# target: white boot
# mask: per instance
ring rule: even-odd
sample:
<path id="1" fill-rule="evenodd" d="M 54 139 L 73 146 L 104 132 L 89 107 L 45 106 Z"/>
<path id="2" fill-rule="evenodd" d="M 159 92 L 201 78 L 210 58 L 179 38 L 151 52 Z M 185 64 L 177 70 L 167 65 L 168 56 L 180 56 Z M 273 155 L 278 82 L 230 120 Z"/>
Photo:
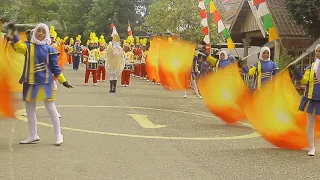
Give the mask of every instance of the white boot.
<path id="1" fill-rule="evenodd" d="M 33 137 L 28 137 L 26 140 L 20 141 L 20 144 L 32 144 L 40 140 L 40 139 L 38 135 L 37 135 Z"/>
<path id="2" fill-rule="evenodd" d="M 187 90 L 185 90 L 185 94 L 184 94 L 183 98 L 187 98 Z"/>
<path id="3" fill-rule="evenodd" d="M 197 97 L 200 99 L 202 99 L 202 96 L 199 94 L 197 94 Z"/>
<path id="4" fill-rule="evenodd" d="M 54 127 L 55 131 L 56 139 L 56 143 L 54 144 L 58 146 L 61 145 L 63 142 L 63 137 L 61 131 L 59 115 L 59 113 L 58 113 L 54 102 L 50 101 L 44 101 L 45 106 L 47 111 L 50 116 L 50 118 Z"/>
<path id="5" fill-rule="evenodd" d="M 311 147 L 309 150 L 308 155 L 311 156 L 315 156 L 315 147 Z"/>
<path id="6" fill-rule="evenodd" d="M 29 135 L 27 139 L 23 141 L 20 141 L 20 144 L 30 144 L 40 140 L 40 139 L 37 133 L 37 127 L 36 112 L 35 114 L 36 108 L 36 101 L 31 101 L 33 102 L 25 102 L 26 108 L 27 113 L 28 111 L 27 117 L 28 119 Z"/>
<path id="7" fill-rule="evenodd" d="M 60 146 L 63 142 L 63 135 L 61 134 L 59 135 L 57 135 L 56 140 L 55 146 L 56 144 L 56 146 Z"/>

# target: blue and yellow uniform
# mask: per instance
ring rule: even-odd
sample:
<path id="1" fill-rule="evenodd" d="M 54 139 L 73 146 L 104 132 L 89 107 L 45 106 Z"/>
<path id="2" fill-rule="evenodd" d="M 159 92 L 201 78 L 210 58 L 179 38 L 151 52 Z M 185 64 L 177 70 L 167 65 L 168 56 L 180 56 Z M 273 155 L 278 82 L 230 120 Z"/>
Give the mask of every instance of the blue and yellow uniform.
<path id="1" fill-rule="evenodd" d="M 270 79 L 277 73 L 279 69 L 277 65 L 273 62 L 270 60 L 259 60 L 259 62 L 258 62 L 253 65 L 252 65 L 250 69 L 248 69 L 248 67 L 243 68 L 243 71 L 249 75 L 250 76 L 255 76 L 253 85 L 253 89 L 260 89 L 262 85 Z"/>
<path id="2" fill-rule="evenodd" d="M 232 64 L 228 59 L 218 60 L 210 55 L 207 57 L 207 60 L 214 66 L 215 66 L 216 73 L 218 70 L 219 69 L 225 67 L 231 64 Z"/>
<path id="3" fill-rule="evenodd" d="M 61 84 L 67 81 L 66 80 L 63 75 L 58 65 L 58 60 L 59 52 L 55 50 L 52 46 L 48 45 L 38 45 L 28 42 L 24 42 L 20 41 L 18 36 L 15 34 L 12 44 L 17 52 L 25 55 L 25 61 L 24 66 L 23 73 L 19 82 L 23 85 L 23 101 L 31 101 L 36 100 L 40 101 L 47 100 L 51 101 L 55 100 L 55 93 L 53 85 L 53 74 Z"/>
<path id="4" fill-rule="evenodd" d="M 312 114 L 320 115 L 320 84 L 318 79 L 314 71 L 314 67 L 315 63 L 312 63 L 312 65 L 307 67 L 303 76 L 300 72 L 296 71 L 295 73 L 295 77 L 301 82 L 299 83 L 306 85 L 306 88 L 299 107 L 299 110 Z"/>
<path id="5" fill-rule="evenodd" d="M 196 52 L 194 57 L 193 60 L 192 66 L 191 73 L 192 80 L 195 80 L 197 78 L 198 70 L 198 53 Z"/>

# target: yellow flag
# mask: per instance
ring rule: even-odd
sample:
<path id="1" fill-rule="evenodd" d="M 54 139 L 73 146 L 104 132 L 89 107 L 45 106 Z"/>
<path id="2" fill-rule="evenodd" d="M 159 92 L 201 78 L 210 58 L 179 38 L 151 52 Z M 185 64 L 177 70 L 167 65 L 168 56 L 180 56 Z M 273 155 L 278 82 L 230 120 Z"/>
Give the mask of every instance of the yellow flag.
<path id="1" fill-rule="evenodd" d="M 12 101 L 12 96 L 10 90 L 9 78 L 8 73 L 9 72 L 8 69 L 10 70 L 10 66 L 8 62 L 7 56 L 6 56 L 4 43 L 2 37 L 0 37 L 0 117 L 5 116 L 7 116 L 14 117 Z M 1 22 L 0 21 L 0 30 L 2 26 Z"/>
<path id="2" fill-rule="evenodd" d="M 279 36 L 275 27 L 273 27 L 269 29 L 269 42 L 279 39 Z"/>
<path id="3" fill-rule="evenodd" d="M 9 73 L 10 81 L 9 79 L 10 83 L 11 91 L 16 92 L 22 92 L 22 86 L 19 82 L 21 76 L 23 72 L 23 68 L 25 59 L 24 55 L 19 53 L 15 52 L 14 48 L 11 46 L 11 42 L 6 42 L 4 43 L 9 43 L 6 47 L 6 53 L 8 60 L 8 66 L 10 63 L 10 72 L 7 73 Z M 25 39 L 23 38 L 19 38 L 23 40 Z"/>
<path id="4" fill-rule="evenodd" d="M 210 12 L 210 14 L 213 14 L 216 9 L 217 9 L 214 4 L 212 0 L 211 0 L 209 6 L 210 10 L 209 8 Z"/>
<path id="5" fill-rule="evenodd" d="M 231 38 L 228 38 L 227 41 L 228 49 L 230 50 L 235 48 L 235 46 Z"/>

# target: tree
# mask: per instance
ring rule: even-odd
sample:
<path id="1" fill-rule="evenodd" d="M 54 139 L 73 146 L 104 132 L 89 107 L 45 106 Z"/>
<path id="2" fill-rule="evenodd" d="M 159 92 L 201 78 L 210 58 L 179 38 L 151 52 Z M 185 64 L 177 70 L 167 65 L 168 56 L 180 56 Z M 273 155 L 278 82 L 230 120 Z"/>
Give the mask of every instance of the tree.
<path id="1" fill-rule="evenodd" d="M 5 19 L 19 23 L 24 23 L 31 24 L 29 23 L 49 22 L 53 20 L 59 21 L 62 26 L 66 25 L 67 29 L 66 31 L 57 31 L 59 37 L 69 36 L 74 38 L 78 35 L 82 35 L 82 41 L 85 42 L 90 34 L 90 32 L 95 32 L 97 36 L 104 35 L 107 39 L 111 34 L 111 30 L 110 26 L 112 22 L 116 25 L 118 32 L 122 38 L 126 38 L 127 34 L 128 20 L 133 28 L 144 21 L 143 15 L 144 15 L 148 12 L 147 5 L 151 3 L 152 0 L 0 0 L 0 16 Z"/>
<path id="2" fill-rule="evenodd" d="M 291 13 L 296 21 L 306 29 L 312 37 L 319 37 L 320 35 L 319 26 L 320 28 L 320 1 L 318 0 L 286 0 L 286 5 L 288 9 Z"/>
<path id="3" fill-rule="evenodd" d="M 203 37 L 202 32 L 201 33 L 202 28 L 200 24 L 201 18 L 199 14 L 200 10 L 198 6 L 199 1 L 195 0 L 154 0 L 149 7 L 149 14 L 147 14 L 145 18 L 145 22 L 138 28 L 149 32 L 151 34 L 158 35 L 162 34 L 168 29 L 181 38 L 190 41 L 198 43 L 202 41 Z M 209 17 L 208 21 L 210 28 L 210 33 L 211 39 L 218 37 L 216 30 L 216 26 Z"/>

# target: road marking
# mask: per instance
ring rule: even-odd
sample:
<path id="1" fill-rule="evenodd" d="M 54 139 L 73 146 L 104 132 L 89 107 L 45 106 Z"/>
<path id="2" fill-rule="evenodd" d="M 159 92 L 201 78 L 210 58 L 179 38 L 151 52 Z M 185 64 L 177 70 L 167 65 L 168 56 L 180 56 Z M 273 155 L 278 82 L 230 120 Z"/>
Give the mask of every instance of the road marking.
<path id="1" fill-rule="evenodd" d="M 155 139 L 172 140 L 183 140 L 204 141 L 227 140 L 231 140 L 248 139 L 260 137 L 260 135 L 255 131 L 249 134 L 237 136 L 223 137 L 177 137 L 155 136 L 142 135 L 126 134 L 109 132 L 93 131 L 89 130 L 81 129 L 66 127 L 61 127 L 62 129 L 77 132 L 105 135 L 112 136 L 128 137 L 133 138 Z M 196 115 L 204 117 L 209 117 L 214 119 L 218 119 L 217 117 L 210 115 L 196 113 L 180 111 L 175 110 L 159 109 L 154 108 L 138 107 L 116 106 L 100 106 L 80 105 L 57 105 L 58 108 L 69 107 L 92 108 L 108 108 L 137 109 L 150 110 L 166 112 L 177 113 Z M 22 116 L 26 109 L 22 109 L 15 112 L 15 114 L 17 119 L 22 121 L 27 122 L 27 117 Z M 37 122 L 38 125 L 48 127 L 54 127 L 50 124 L 49 124 L 41 122 Z M 247 127 L 252 128 L 251 127 L 248 123 L 240 122 L 242 124 Z M 46 107 L 42 106 L 40 106 L 36 108 L 39 109 L 43 109 Z"/>
<path id="2" fill-rule="evenodd" d="M 126 114 L 136 120 L 141 127 L 149 129 L 156 129 L 166 127 L 166 125 L 157 125 L 153 124 L 153 122 L 152 121 L 148 119 L 148 115 L 131 114 L 130 114 Z"/>

